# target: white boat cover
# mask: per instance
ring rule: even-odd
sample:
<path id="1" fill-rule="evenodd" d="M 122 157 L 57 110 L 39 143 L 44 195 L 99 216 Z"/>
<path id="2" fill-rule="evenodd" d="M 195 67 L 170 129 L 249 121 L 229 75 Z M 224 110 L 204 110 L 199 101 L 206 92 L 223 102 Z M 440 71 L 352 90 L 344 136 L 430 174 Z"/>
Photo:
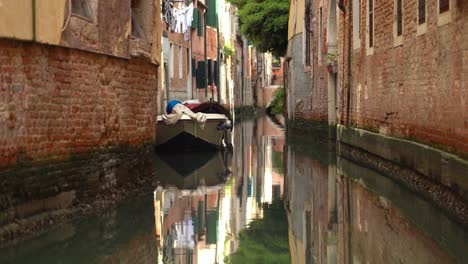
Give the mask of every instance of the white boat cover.
<path id="1" fill-rule="evenodd" d="M 162 115 L 162 117 L 165 123 L 169 125 L 176 124 L 179 120 L 184 114 L 190 117 L 191 119 L 196 120 L 199 125 L 203 130 L 207 119 L 206 114 L 202 113 L 196 113 L 192 112 L 189 108 L 181 104 L 178 104 L 173 107 L 172 112 L 171 114 L 166 114 Z"/>

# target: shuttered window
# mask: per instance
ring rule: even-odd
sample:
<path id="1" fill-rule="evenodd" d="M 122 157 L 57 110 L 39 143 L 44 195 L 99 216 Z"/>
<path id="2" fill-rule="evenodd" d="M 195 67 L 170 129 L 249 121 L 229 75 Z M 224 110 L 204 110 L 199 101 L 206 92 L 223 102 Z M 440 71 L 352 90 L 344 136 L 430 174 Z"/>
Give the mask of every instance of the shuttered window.
<path id="1" fill-rule="evenodd" d="M 214 81 L 216 86 L 219 87 L 219 70 L 220 72 L 219 66 L 217 61 L 214 61 Z"/>
<path id="2" fill-rule="evenodd" d="M 192 67 L 192 77 L 196 77 L 196 61 L 197 60 L 193 59 L 191 61 L 192 65 L 191 63 Z"/>
<path id="3" fill-rule="evenodd" d="M 193 14 L 193 18 L 191 26 L 191 28 L 196 29 L 197 29 L 197 36 L 202 36 L 203 34 L 203 16 L 199 9 L 195 9 Z"/>
<path id="4" fill-rule="evenodd" d="M 208 83 L 210 86 L 213 82 L 213 62 L 210 58 L 207 62 L 208 64 Z"/>
<path id="5" fill-rule="evenodd" d="M 191 28 L 195 29 L 196 27 L 197 29 L 199 17 L 198 15 L 199 11 L 198 9 L 194 9 L 193 14 L 193 18 L 191 26 Z"/>
<path id="6" fill-rule="evenodd" d="M 206 15 L 207 15 L 206 22 L 208 27 L 209 26 L 217 28 L 218 26 L 218 20 L 217 13 L 216 0 L 206 0 L 206 1 L 208 8 Z"/>
<path id="7" fill-rule="evenodd" d="M 198 17 L 197 30 L 197 34 L 198 36 L 202 36 L 203 34 L 203 15 L 200 11 L 196 12 L 198 13 Z"/>
<path id="8" fill-rule="evenodd" d="M 197 79 L 196 77 L 197 88 L 202 89 L 206 88 L 206 62 L 204 61 L 198 61 L 197 64 Z"/>

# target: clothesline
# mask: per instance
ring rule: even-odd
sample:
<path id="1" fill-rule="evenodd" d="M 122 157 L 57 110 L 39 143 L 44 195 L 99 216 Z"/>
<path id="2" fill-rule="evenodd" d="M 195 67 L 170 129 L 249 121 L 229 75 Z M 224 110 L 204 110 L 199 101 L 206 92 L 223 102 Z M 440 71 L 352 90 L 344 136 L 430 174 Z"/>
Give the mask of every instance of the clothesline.
<path id="1" fill-rule="evenodd" d="M 184 33 L 184 39 L 187 40 L 190 38 L 190 33 L 189 29 L 193 20 L 193 12 L 194 10 L 193 3 L 186 7 L 181 9 L 174 8 L 172 4 L 174 2 L 185 2 L 183 1 L 177 1 L 179 0 L 173 1 L 167 0 L 163 2 L 163 17 L 165 21 L 168 25 L 171 31 L 178 33 Z"/>

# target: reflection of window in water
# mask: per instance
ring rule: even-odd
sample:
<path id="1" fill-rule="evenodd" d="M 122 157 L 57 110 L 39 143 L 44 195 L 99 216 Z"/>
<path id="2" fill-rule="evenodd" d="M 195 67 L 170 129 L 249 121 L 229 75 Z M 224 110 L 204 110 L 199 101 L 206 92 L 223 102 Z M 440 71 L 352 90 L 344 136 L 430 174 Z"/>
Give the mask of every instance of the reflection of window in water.
<path id="1" fill-rule="evenodd" d="M 273 190 L 272 189 L 273 195 L 273 199 L 277 200 L 281 199 L 281 187 L 278 183 L 278 185 L 274 185 L 272 186 Z"/>
<path id="2" fill-rule="evenodd" d="M 312 263 L 311 261 L 312 257 L 312 253 L 311 228 L 311 211 L 306 211 L 306 217 L 305 221 L 306 229 L 306 263 Z"/>

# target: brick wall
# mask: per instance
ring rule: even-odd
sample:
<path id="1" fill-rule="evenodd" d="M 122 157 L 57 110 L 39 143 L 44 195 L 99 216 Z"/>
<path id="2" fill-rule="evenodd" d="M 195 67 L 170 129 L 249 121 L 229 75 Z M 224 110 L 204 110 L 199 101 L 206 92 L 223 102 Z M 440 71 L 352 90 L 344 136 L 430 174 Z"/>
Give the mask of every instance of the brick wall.
<path id="1" fill-rule="evenodd" d="M 287 95 L 288 99 L 287 104 L 287 108 L 290 112 L 288 117 L 292 119 L 296 119 L 320 121 L 327 121 L 328 116 L 327 101 L 327 81 L 328 75 L 324 59 L 324 55 L 327 51 L 327 25 L 328 3 L 316 1 L 313 1 L 312 13 L 310 14 L 316 19 L 312 19 L 311 28 L 313 32 L 311 39 L 311 66 L 305 66 L 304 37 L 303 35 L 305 31 L 294 36 L 289 40 L 288 49 L 288 56 L 292 58 L 289 64 L 289 75 Z M 318 17 L 320 8 L 322 8 L 322 39 L 321 37 L 322 46 L 321 50 L 318 49 L 320 25 Z M 321 52 L 321 57 L 318 56 Z"/>
<path id="2" fill-rule="evenodd" d="M 427 1 L 426 33 L 418 33 L 417 18 L 417 0 L 403 0 L 403 33 L 401 45 L 396 45 L 394 34 L 394 0 L 384 0 L 375 5 L 375 45 L 373 54 L 369 55 L 366 51 L 366 1 L 362 1 L 360 48 L 352 49 L 352 76 L 350 104 L 350 121 L 352 125 L 390 135 L 412 139 L 451 151 L 468 153 L 468 107 L 466 100 L 468 93 L 468 35 L 466 31 L 468 24 L 468 4 L 463 1 L 450 1 L 450 21 L 444 24 L 439 17 L 436 1 Z M 338 33 L 340 37 L 347 36 L 340 40 L 340 66 L 346 66 L 347 46 L 350 41 L 347 31 Z M 341 119 L 346 122 L 346 90 L 343 90 Z M 339 76 L 344 87 L 347 87 L 346 68 Z M 349 22 L 344 20 L 340 12 L 340 29 L 347 29 Z"/>
<path id="3" fill-rule="evenodd" d="M 75 153 L 81 153 L 100 150 L 109 146 L 149 144 L 155 140 L 156 94 L 157 86 L 157 66 L 135 59 L 127 60 L 71 49 L 14 41 L 0 40 L 0 116 L 0 167 L 14 166 L 21 161 L 57 160 L 64 159 Z"/>

